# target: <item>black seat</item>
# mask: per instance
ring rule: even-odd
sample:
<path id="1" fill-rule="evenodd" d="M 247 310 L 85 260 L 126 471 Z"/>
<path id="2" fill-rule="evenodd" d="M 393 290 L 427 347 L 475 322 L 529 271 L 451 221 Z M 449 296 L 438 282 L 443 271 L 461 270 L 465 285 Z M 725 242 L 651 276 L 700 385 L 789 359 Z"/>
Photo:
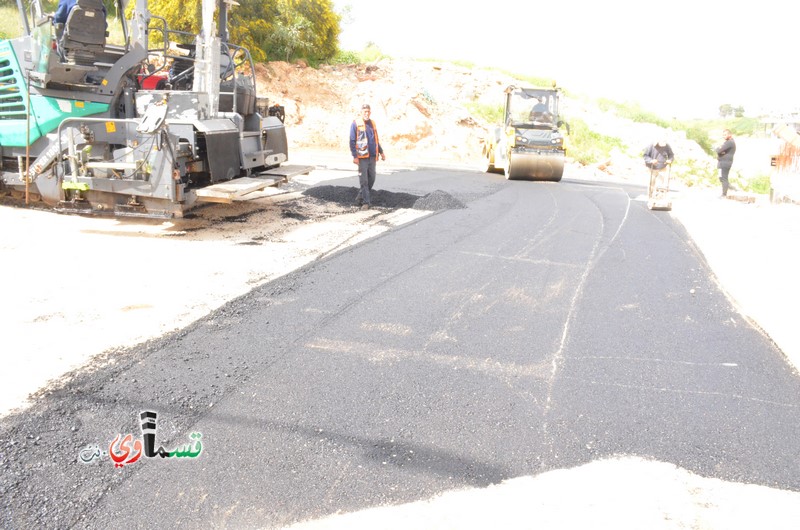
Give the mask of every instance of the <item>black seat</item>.
<path id="1" fill-rule="evenodd" d="M 95 57 L 104 51 L 106 36 L 106 18 L 102 0 L 77 0 L 76 4 L 70 12 L 66 21 L 60 43 L 63 57 L 68 61 L 76 64 L 89 65 L 93 64 Z"/>

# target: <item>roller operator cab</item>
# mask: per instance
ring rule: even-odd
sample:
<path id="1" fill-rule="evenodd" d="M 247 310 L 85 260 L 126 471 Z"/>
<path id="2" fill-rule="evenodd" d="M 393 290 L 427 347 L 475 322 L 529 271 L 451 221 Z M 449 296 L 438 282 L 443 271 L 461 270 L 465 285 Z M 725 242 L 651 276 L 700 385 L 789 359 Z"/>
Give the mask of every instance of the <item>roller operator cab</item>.
<path id="1" fill-rule="evenodd" d="M 254 178 L 286 161 L 288 154 L 283 108 L 256 97 L 255 69 L 248 51 L 228 41 L 227 11 L 235 2 L 202 0 L 202 30 L 196 35 L 170 29 L 164 19 L 150 16 L 146 0 L 136 0 L 129 20 L 124 17 L 129 0 L 118 0 L 109 14 L 100 0 L 78 0 L 63 24 L 54 22 L 53 14 L 44 13 L 40 0 L 17 0 L 23 27 L 22 37 L 0 41 L 0 194 L 41 201 L 61 212 L 150 217 L 180 217 L 196 203 L 198 190 L 218 182 L 246 176 Z M 108 38 L 113 33 L 118 44 Z"/>
<path id="2" fill-rule="evenodd" d="M 519 88 L 511 85 L 505 90 L 504 121 L 492 129 L 483 147 L 483 160 L 487 171 L 504 173 L 507 179 L 518 179 L 560 181 L 563 174 L 567 148 L 565 132 L 569 134 L 569 127 L 560 117 L 560 90 L 556 88 Z"/>

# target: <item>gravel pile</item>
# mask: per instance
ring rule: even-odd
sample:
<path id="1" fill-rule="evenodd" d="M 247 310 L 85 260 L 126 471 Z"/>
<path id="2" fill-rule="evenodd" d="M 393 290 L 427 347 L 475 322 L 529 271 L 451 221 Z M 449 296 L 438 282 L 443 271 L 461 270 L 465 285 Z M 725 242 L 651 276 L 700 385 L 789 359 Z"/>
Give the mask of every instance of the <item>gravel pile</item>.
<path id="1" fill-rule="evenodd" d="M 466 207 L 462 202 L 446 192 L 440 190 L 436 190 L 416 200 L 413 206 L 414 209 L 436 211 L 450 209 L 462 209 Z"/>
<path id="2" fill-rule="evenodd" d="M 423 196 L 405 193 L 376 189 L 371 192 L 372 206 L 378 208 L 397 209 L 401 208 L 435 211 L 447 209 L 453 209 L 466 208 L 463 203 L 444 191 L 438 190 Z M 356 197 L 359 191 L 356 187 L 325 185 L 310 188 L 302 193 L 303 195 L 327 202 L 331 202 L 344 206 L 356 206 Z"/>

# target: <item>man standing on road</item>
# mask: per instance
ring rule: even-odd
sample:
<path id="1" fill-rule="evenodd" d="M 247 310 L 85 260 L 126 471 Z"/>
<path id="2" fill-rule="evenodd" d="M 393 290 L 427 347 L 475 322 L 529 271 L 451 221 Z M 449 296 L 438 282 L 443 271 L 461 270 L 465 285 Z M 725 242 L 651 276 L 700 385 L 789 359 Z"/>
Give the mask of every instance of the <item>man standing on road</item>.
<path id="1" fill-rule="evenodd" d="M 674 159 L 674 153 L 670 145 L 664 139 L 660 139 L 645 149 L 644 154 L 645 165 L 651 170 L 650 183 L 648 190 L 648 198 L 652 199 L 656 190 L 665 187 L 663 181 L 667 177 L 663 175 L 665 169 L 671 165 Z"/>
<path id="2" fill-rule="evenodd" d="M 385 156 L 379 138 L 375 123 L 370 119 L 371 111 L 369 104 L 362 104 L 360 116 L 353 121 L 350 130 L 350 147 L 354 164 L 358 165 L 360 190 L 356 200 L 363 210 L 369 209 L 371 205 L 370 192 L 374 185 L 376 174 L 376 165 L 378 156 L 385 161 Z"/>
<path id="3" fill-rule="evenodd" d="M 719 179 L 722 186 L 722 192 L 721 197 L 726 197 L 729 187 L 728 176 L 732 165 L 734 154 L 736 150 L 736 146 L 729 129 L 723 130 L 724 143 L 719 147 L 715 149 L 718 157 L 718 167 L 720 170 L 720 175 Z"/>

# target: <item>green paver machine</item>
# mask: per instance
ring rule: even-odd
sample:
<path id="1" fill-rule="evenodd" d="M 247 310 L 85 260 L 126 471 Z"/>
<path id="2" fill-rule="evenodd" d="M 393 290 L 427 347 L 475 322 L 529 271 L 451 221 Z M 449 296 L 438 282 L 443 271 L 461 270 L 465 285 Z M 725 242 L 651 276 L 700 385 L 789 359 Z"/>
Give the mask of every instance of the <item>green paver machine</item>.
<path id="1" fill-rule="evenodd" d="M 0 41 L 0 194 L 43 202 L 60 212 L 151 217 L 180 217 L 197 202 L 197 190 L 238 177 L 257 177 L 286 161 L 288 153 L 282 108 L 256 96 L 255 69 L 248 50 L 228 42 L 227 19 L 230 2 L 223 0 L 202 0 L 202 30 L 197 34 L 171 30 L 163 18 L 151 17 L 146 0 L 136 0 L 128 20 L 123 15 L 130 0 L 117 0 L 110 16 L 100 0 L 78 0 L 63 26 L 53 23 L 53 16 L 44 12 L 40 0 L 17 0 L 23 27 L 22 37 Z M 119 45 L 107 37 L 112 29 Z M 116 20 L 118 28 L 107 27 Z"/>

